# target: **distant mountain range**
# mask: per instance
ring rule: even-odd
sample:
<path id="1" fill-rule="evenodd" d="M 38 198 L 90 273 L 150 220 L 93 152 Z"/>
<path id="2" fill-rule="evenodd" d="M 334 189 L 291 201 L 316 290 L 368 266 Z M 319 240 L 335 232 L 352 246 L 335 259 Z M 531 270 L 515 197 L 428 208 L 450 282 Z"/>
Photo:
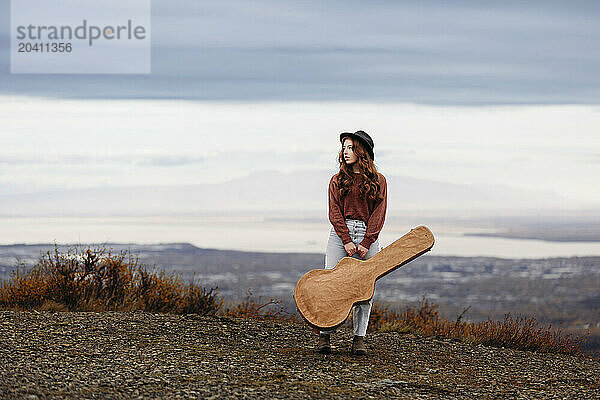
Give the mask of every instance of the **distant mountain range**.
<path id="1" fill-rule="evenodd" d="M 269 170 L 252 173 L 244 177 L 220 183 L 166 186 L 122 186 L 46 191 L 24 194 L 10 194 L 0 195 L 0 216 L 127 216 L 218 213 L 277 212 L 301 211 L 322 214 L 327 207 L 327 190 L 329 181 L 333 173 L 326 170 L 306 170 L 287 173 Z M 573 209 L 589 207 L 566 199 L 555 193 L 526 190 L 507 186 L 459 184 L 392 175 L 386 177 L 388 184 L 388 209 L 398 213 L 437 210 L 476 210 L 480 211 Z"/>

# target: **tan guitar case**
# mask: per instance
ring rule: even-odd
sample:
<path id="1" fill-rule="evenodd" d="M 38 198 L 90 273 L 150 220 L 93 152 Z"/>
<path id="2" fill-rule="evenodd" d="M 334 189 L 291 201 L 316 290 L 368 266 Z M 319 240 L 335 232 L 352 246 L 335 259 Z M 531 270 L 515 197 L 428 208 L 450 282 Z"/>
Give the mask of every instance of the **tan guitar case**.
<path id="1" fill-rule="evenodd" d="M 342 325 L 349 315 L 353 305 L 357 303 L 368 301 L 373 297 L 375 288 L 375 281 L 427 252 L 433 247 L 434 237 L 431 231 L 425 226 L 420 226 L 415 228 L 383 249 L 367 260 L 361 260 L 351 257 L 343 257 L 333 269 L 314 269 L 309 271 L 300 278 L 294 290 L 294 299 L 298 310 L 308 324 L 318 329 L 329 329 Z"/>

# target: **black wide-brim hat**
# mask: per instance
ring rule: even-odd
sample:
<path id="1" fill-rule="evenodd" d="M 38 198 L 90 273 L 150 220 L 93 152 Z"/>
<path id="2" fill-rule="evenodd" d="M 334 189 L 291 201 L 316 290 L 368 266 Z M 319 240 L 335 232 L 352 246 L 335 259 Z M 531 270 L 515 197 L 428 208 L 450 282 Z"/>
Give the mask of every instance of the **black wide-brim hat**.
<path id="1" fill-rule="evenodd" d="M 374 146 L 374 143 L 372 139 L 366 132 L 360 130 L 353 133 L 349 132 L 344 132 L 340 134 L 340 141 L 343 145 L 344 138 L 348 137 L 359 140 L 363 145 L 367 151 L 373 161 L 374 159 L 374 154 L 373 150 Z"/>

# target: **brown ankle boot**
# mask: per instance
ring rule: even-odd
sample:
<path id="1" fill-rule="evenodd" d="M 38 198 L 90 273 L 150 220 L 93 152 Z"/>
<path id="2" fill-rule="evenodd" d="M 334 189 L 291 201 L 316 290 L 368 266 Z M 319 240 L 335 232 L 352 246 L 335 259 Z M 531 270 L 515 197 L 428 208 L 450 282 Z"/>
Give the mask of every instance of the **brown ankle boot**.
<path id="1" fill-rule="evenodd" d="M 366 348 L 364 344 L 364 336 L 359 336 L 355 335 L 353 339 L 352 348 L 352 354 L 355 355 L 366 355 L 367 353 Z"/>
<path id="2" fill-rule="evenodd" d="M 325 354 L 329 354 L 331 353 L 330 340 L 330 335 L 324 334 L 320 334 L 319 336 L 318 349 L 317 349 L 319 353 Z"/>

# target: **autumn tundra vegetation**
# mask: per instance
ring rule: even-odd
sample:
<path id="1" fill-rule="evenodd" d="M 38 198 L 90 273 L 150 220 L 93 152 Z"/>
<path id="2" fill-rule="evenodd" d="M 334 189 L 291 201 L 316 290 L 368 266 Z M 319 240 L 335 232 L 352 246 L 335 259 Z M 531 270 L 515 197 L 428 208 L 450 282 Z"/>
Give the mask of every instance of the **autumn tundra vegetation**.
<path id="1" fill-rule="evenodd" d="M 206 288 L 196 283 L 183 283 L 178 274 L 152 269 L 140 263 L 139 258 L 126 251 L 115 253 L 105 247 L 89 248 L 72 247 L 62 252 L 56 244 L 53 251 L 48 251 L 31 267 L 15 268 L 9 280 L 2 281 L 0 288 L 0 309 L 20 311 L 34 310 L 71 312 L 76 311 L 143 311 L 161 313 L 212 315 L 243 318 L 284 320 L 296 324 L 305 324 L 300 315 L 287 312 L 280 306 L 281 300 L 271 298 L 267 301 L 255 300 L 249 290 L 245 301 L 234 303 L 227 302 L 219 295 L 218 287 Z M 469 343 L 539 352 L 567 354 L 587 357 L 583 351 L 585 337 L 567 335 L 549 325 L 544 327 L 532 317 L 507 314 L 502 321 L 469 322 L 463 320 L 464 311 L 454 321 L 439 316 L 437 306 L 424 298 L 419 304 L 400 310 L 390 310 L 388 306 L 374 301 L 368 328 L 368 332 L 402 332 L 433 337 L 454 339 Z M 351 323 L 352 315 L 345 323 Z"/>

